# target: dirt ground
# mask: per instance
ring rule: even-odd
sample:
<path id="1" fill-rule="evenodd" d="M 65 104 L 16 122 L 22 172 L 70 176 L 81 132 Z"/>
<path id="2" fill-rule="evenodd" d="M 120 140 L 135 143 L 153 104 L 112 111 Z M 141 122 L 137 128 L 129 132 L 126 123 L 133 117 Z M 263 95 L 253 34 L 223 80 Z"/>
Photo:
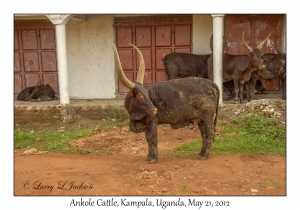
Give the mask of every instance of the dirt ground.
<path id="1" fill-rule="evenodd" d="M 111 155 L 85 155 L 81 154 L 71 155 L 50 152 L 38 155 L 21 155 L 25 150 L 15 150 L 14 159 L 14 195 L 105 195 L 109 196 L 118 195 L 208 195 L 277 195 L 282 196 L 286 195 L 286 157 L 269 156 L 217 155 L 211 154 L 207 160 L 197 160 L 196 155 L 187 157 L 169 157 L 164 155 L 165 151 L 192 140 L 200 139 L 200 132 L 191 125 L 184 128 L 174 130 L 168 125 L 158 125 L 158 142 L 159 158 L 157 164 L 149 164 L 144 160 L 147 154 L 147 143 L 143 134 L 136 134 L 130 131 L 128 126 L 119 127 L 73 141 L 73 146 L 78 148 L 92 150 L 108 150 Z M 52 123 L 40 123 L 15 117 L 15 128 L 34 129 L 49 129 L 55 132 L 62 129 L 66 129 L 66 125 L 59 121 Z M 96 127 L 109 122 L 101 120 L 93 120 L 79 116 L 77 120 L 69 124 L 68 128 Z M 228 104 L 220 108 L 218 120 L 229 121 L 243 105 L 237 104 Z M 285 108 L 277 107 L 283 114 L 276 116 L 285 122 Z M 216 135 L 220 135 L 218 127 Z"/>

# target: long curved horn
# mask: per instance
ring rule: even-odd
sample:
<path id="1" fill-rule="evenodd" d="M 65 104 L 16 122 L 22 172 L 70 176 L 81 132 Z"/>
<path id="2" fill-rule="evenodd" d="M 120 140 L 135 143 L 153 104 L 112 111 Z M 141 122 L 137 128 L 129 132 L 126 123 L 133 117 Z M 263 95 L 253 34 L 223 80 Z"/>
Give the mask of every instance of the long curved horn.
<path id="1" fill-rule="evenodd" d="M 247 44 L 244 39 L 244 36 L 245 30 L 242 35 L 242 39 L 243 45 L 245 48 L 249 53 L 253 51 L 253 49 L 248 45 Z"/>
<path id="2" fill-rule="evenodd" d="M 282 55 L 285 55 L 285 53 L 279 48 L 277 44 L 277 39 L 276 41 L 277 37 L 276 36 L 275 41 L 275 48 L 278 53 Z"/>
<path id="3" fill-rule="evenodd" d="M 142 53 L 140 51 L 137 47 L 132 44 L 129 44 L 134 47 L 138 53 L 140 62 L 139 72 L 138 70 L 136 82 L 140 82 L 138 83 L 143 84 L 144 77 L 145 71 L 145 64 Z"/>
<path id="4" fill-rule="evenodd" d="M 266 39 L 257 46 L 257 49 L 261 50 L 261 49 L 268 39 L 272 33 L 273 32 L 271 32 Z"/>
<path id="5" fill-rule="evenodd" d="M 114 49 L 115 61 L 116 68 L 119 78 L 123 85 L 130 89 L 133 89 L 135 87 L 135 83 L 134 83 L 129 80 L 128 79 L 125 75 L 123 71 L 119 56 L 116 48 L 114 44 L 113 45 Z"/>

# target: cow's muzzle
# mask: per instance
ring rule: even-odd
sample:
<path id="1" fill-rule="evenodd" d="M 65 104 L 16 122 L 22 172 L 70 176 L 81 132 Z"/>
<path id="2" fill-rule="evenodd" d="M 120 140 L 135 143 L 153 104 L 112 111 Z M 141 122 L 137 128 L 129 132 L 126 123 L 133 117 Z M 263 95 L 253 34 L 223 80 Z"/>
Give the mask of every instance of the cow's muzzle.
<path id="1" fill-rule="evenodd" d="M 259 69 L 264 70 L 266 70 L 266 65 L 259 65 L 259 67 L 258 65 Z"/>
<path id="2" fill-rule="evenodd" d="M 151 111 L 150 116 L 155 116 L 157 113 L 157 108 L 152 108 Z"/>

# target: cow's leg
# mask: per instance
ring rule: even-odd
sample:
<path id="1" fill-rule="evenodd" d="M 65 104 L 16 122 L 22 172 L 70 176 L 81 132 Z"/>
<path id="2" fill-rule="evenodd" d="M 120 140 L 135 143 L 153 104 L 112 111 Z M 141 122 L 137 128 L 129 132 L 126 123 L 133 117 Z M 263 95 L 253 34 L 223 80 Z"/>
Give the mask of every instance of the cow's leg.
<path id="1" fill-rule="evenodd" d="M 198 159 L 205 160 L 208 158 L 211 146 L 214 138 L 215 130 L 213 119 L 212 115 L 210 118 L 204 121 L 200 121 L 198 124 L 198 126 L 200 130 L 202 138 L 202 148 L 199 154 L 198 155 Z"/>
<path id="2" fill-rule="evenodd" d="M 239 90 L 239 83 L 237 79 L 234 79 L 234 83 L 235 97 L 235 103 L 238 103 L 238 99 L 239 95 L 238 96 Z"/>
<path id="3" fill-rule="evenodd" d="M 245 84 L 245 88 L 248 102 L 251 101 L 250 87 L 250 81 L 247 81 Z"/>
<path id="4" fill-rule="evenodd" d="M 251 99 L 257 100 L 257 97 L 255 93 L 255 89 L 256 83 L 258 79 L 258 78 L 253 72 L 249 81 L 248 81 L 249 83 L 249 87 L 250 91 Z"/>
<path id="5" fill-rule="evenodd" d="M 240 104 L 244 103 L 243 102 L 243 90 L 244 84 L 239 83 L 239 90 L 240 100 Z"/>
<path id="6" fill-rule="evenodd" d="M 179 70 L 175 64 L 172 63 L 167 65 L 166 73 L 168 77 L 168 80 L 171 80 L 176 79 L 177 75 L 178 77 L 179 71 Z"/>
<path id="7" fill-rule="evenodd" d="M 153 164 L 157 162 L 158 158 L 157 140 L 157 123 L 155 122 L 150 122 L 147 126 L 145 133 L 145 136 L 148 143 L 148 155 L 145 160 L 148 161 L 149 161 L 150 164 Z"/>
<path id="8" fill-rule="evenodd" d="M 41 101 L 40 98 L 36 99 L 31 98 L 27 101 L 36 102 L 40 102 Z"/>
<path id="9" fill-rule="evenodd" d="M 53 99 L 49 96 L 42 96 L 40 97 L 41 101 L 51 101 Z"/>

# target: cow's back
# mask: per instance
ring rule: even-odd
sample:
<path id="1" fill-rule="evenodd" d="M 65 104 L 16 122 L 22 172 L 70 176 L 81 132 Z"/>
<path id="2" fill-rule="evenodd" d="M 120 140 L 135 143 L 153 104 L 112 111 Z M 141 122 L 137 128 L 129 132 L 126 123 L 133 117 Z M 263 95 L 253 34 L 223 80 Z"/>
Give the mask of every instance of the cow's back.
<path id="1" fill-rule="evenodd" d="M 215 112 L 217 107 L 219 95 L 219 90 L 216 84 L 211 81 L 210 80 L 196 77 L 190 77 L 188 78 L 171 80 L 160 83 L 152 84 L 148 92 L 151 100 L 153 104 L 158 110 L 157 115 L 158 123 L 163 124 L 169 124 L 173 125 L 187 121 L 196 118 L 198 118 L 206 112 Z"/>
<path id="2" fill-rule="evenodd" d="M 164 68 L 167 75 L 173 79 L 177 77 L 182 78 L 191 77 L 195 77 L 208 78 L 207 71 L 207 60 L 210 56 L 209 54 L 205 55 L 198 55 L 186 53 L 178 53 L 174 52 L 169 54 L 165 56 L 163 60 L 164 64 Z"/>
<path id="3" fill-rule="evenodd" d="M 238 77 L 240 78 L 242 74 L 249 74 L 246 76 L 250 78 L 251 74 L 250 62 L 250 57 L 247 55 L 232 55 L 224 53 L 223 56 L 223 82 L 226 82 Z"/>

